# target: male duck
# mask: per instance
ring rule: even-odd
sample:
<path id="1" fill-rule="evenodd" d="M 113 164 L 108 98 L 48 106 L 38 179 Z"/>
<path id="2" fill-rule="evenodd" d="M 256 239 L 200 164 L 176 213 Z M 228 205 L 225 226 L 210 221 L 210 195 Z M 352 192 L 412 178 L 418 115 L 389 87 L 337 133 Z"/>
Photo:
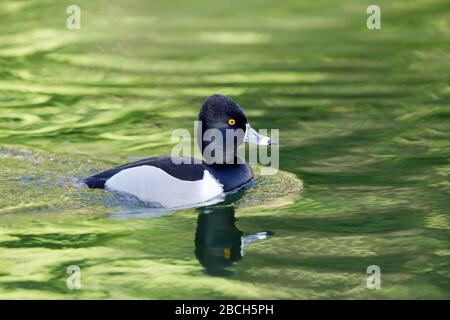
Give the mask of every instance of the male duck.
<path id="1" fill-rule="evenodd" d="M 198 143 L 203 155 L 203 160 L 184 157 L 156 157 L 148 158 L 116 167 L 87 178 L 83 181 L 91 188 L 102 188 L 112 191 L 130 194 L 142 201 L 157 204 L 163 207 L 177 207 L 190 206 L 222 197 L 225 193 L 241 187 L 252 179 L 253 173 L 250 166 L 237 156 L 237 147 L 244 142 L 266 145 L 272 144 L 270 138 L 259 134 L 249 126 L 246 116 L 240 106 L 229 98 L 219 94 L 215 94 L 208 97 L 203 104 L 199 114 Z M 222 134 L 223 140 L 217 138 L 216 133 Z"/>

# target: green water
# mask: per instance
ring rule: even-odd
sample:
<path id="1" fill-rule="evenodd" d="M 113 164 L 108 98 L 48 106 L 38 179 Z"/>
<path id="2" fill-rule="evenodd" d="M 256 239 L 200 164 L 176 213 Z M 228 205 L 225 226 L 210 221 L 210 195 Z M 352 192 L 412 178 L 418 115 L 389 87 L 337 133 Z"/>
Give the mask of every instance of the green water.
<path id="1" fill-rule="evenodd" d="M 66 8 L 73 1 L 0 1 L 0 298 L 88 298 L 203 298 L 324 299 L 335 298 L 450 298 L 449 264 L 450 148 L 450 7 L 447 0 L 377 1 L 382 11 L 382 30 L 366 29 L 366 1 L 284 1 L 266 0 L 232 1 L 75 1 L 81 8 L 81 30 L 66 30 Z M 231 96 L 243 106 L 254 128 L 280 128 L 280 174 L 259 181 L 257 185 L 217 206 L 156 213 L 136 204 L 126 204 L 105 191 L 84 189 L 75 181 L 96 171 L 137 158 L 171 153 L 173 128 L 191 128 L 203 98 L 215 92 Z M 378 265 L 381 269 L 381 290 L 366 289 L 367 266 Z M 66 267 L 77 264 L 81 270 L 81 290 L 68 290 Z M 240 255 L 240 238 L 265 231 L 269 237 L 250 243 Z"/>

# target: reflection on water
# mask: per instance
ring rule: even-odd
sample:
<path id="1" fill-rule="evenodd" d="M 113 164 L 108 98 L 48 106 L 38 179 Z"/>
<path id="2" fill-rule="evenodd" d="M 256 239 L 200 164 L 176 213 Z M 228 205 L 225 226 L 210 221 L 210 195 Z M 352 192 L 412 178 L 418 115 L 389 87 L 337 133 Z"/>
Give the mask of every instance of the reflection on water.
<path id="1" fill-rule="evenodd" d="M 246 235 L 236 227 L 235 208 L 231 205 L 214 205 L 216 206 L 203 207 L 198 209 L 199 213 L 197 223 L 195 239 L 195 255 L 208 274 L 224 276 L 228 276 L 234 274 L 230 268 L 244 256 L 245 247 L 254 241 L 266 239 L 271 233 L 269 232 L 260 232 L 256 234 Z"/>
<path id="2" fill-rule="evenodd" d="M 248 184 L 240 190 L 228 194 L 224 201 L 217 204 L 210 204 L 204 203 L 195 210 L 198 214 L 195 233 L 195 256 L 204 268 L 207 274 L 217 276 L 229 276 L 233 275 L 232 267 L 245 256 L 245 248 L 252 243 L 259 240 L 263 240 L 273 235 L 273 232 L 267 231 L 262 231 L 251 234 L 247 234 L 236 227 L 235 206 L 245 203 L 252 199 L 254 204 L 255 198 L 254 194 L 258 188 L 257 183 L 253 182 Z M 122 205 L 115 208 L 119 211 L 109 216 L 115 219 L 141 219 L 169 217 L 175 209 L 159 208 L 153 208 L 133 197 L 125 194 L 115 194 Z M 264 192 L 264 187 L 258 192 Z M 253 199 L 248 195 L 253 194 Z M 283 184 L 278 187 L 283 188 Z"/>

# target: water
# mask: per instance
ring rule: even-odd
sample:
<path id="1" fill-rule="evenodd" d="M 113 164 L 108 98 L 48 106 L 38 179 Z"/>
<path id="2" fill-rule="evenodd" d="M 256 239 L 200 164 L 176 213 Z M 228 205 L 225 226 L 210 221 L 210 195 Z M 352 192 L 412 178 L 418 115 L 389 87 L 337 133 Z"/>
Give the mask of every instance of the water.
<path id="1" fill-rule="evenodd" d="M 449 298 L 450 108 L 449 6 L 445 1 L 378 1 L 382 11 L 382 31 L 366 30 L 366 1 L 237 1 L 159 2 L 78 1 L 82 12 L 82 30 L 70 31 L 65 28 L 65 5 L 57 1 L 1 1 L 0 23 L 0 298 L 365 298 Z M 214 91 L 229 95 L 242 104 L 254 128 L 280 128 L 280 159 L 282 172 L 274 177 L 257 179 L 258 184 L 215 205 L 165 212 L 122 200 L 104 191 L 82 188 L 77 179 L 117 164 L 147 156 L 171 154 L 171 130 L 181 127 L 191 130 L 202 100 Z M 77 264 L 82 270 L 82 290 L 68 290 L 66 267 Z M 383 280 L 379 290 L 366 289 L 367 266 L 379 265 Z"/>

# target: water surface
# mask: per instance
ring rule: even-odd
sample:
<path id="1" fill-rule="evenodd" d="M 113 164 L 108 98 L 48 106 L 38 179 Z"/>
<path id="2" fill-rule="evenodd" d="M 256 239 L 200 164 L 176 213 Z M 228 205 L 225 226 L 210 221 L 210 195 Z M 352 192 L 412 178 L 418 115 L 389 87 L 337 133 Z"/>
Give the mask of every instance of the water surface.
<path id="1" fill-rule="evenodd" d="M 378 1 L 382 11 L 382 29 L 375 31 L 365 28 L 367 2 L 358 0 L 332 1 L 176 1 L 77 1 L 82 11 L 82 30 L 66 30 L 66 1 L 1 1 L 0 19 L 0 298 L 121 298 L 264 298 L 322 298 L 449 298 L 450 92 L 449 9 L 447 1 Z M 280 128 L 280 175 L 258 181 L 257 185 L 213 206 L 158 213 L 136 204 L 124 203 L 109 193 L 80 187 L 76 179 L 136 158 L 170 153 L 173 143 L 170 139 L 173 128 L 192 128 L 202 100 L 215 91 L 230 96 L 243 106 L 254 128 Z M 77 264 L 82 270 L 82 290 L 68 290 L 66 267 Z M 379 265 L 382 273 L 382 289 L 366 289 L 367 266 Z"/>

